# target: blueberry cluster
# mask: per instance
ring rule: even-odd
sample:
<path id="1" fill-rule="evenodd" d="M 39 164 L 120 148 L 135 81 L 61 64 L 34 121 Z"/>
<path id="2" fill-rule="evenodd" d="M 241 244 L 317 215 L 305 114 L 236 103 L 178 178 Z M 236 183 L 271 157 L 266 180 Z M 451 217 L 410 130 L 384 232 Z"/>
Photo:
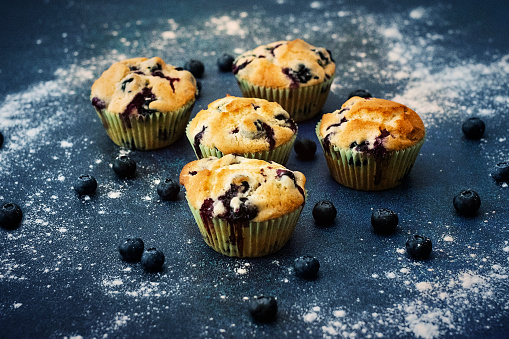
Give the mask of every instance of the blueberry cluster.
<path id="1" fill-rule="evenodd" d="M 132 114 L 138 114 L 144 116 L 155 113 L 156 111 L 149 108 L 150 103 L 156 100 L 156 96 L 152 92 L 150 88 L 143 88 L 141 92 L 137 93 L 128 105 L 127 105 L 125 110 L 120 115 L 124 124 L 128 128 L 132 127 L 129 119 Z"/>
<path id="2" fill-rule="evenodd" d="M 310 81 L 313 77 L 311 70 L 304 65 L 303 64 L 299 64 L 297 69 L 287 68 L 283 68 L 282 71 L 291 81 L 290 88 L 298 88 L 301 84 L 305 84 Z"/>
<path id="3" fill-rule="evenodd" d="M 224 213 L 217 215 L 214 214 L 214 200 L 211 198 L 206 199 L 203 203 L 200 209 L 200 214 L 203 220 L 208 220 L 214 217 L 222 218 L 230 222 L 246 222 L 255 218 L 258 214 L 258 208 L 248 200 L 247 196 L 250 186 L 246 180 L 237 185 L 232 183 L 229 190 L 228 190 L 216 199 L 224 205 Z M 235 209 L 231 207 L 231 200 L 237 197 L 239 197 L 240 204 Z"/>
<path id="4" fill-rule="evenodd" d="M 124 261 L 129 262 L 140 262 L 143 269 L 147 272 L 157 272 L 162 271 L 165 259 L 164 253 L 160 250 L 155 248 L 144 249 L 144 241 L 140 238 L 127 238 L 119 245 L 118 249 L 121 256 Z"/>

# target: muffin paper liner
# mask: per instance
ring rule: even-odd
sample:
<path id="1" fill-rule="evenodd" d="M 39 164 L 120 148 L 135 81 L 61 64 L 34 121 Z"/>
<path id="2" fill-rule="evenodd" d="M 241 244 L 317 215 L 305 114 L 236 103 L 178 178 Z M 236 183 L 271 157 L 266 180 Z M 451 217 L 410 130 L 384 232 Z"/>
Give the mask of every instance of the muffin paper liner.
<path id="1" fill-rule="evenodd" d="M 286 164 L 289 158 L 291 151 L 293 145 L 298 134 L 294 134 L 290 140 L 285 143 L 278 146 L 272 149 L 258 152 L 234 153 L 247 158 L 254 159 L 258 159 L 268 161 L 273 161 L 282 165 Z M 186 135 L 198 159 L 204 158 L 212 156 L 220 158 L 225 154 L 216 148 L 211 148 L 201 144 L 199 146 L 201 154 L 197 153 L 194 147 L 194 138 L 190 134 L 189 128 L 190 124 L 187 125 L 186 131 Z"/>
<path id="2" fill-rule="evenodd" d="M 320 134 L 321 120 L 316 127 L 316 134 L 320 142 L 330 173 L 337 182 L 343 185 L 357 190 L 374 191 L 382 190 L 392 188 L 398 186 L 410 172 L 422 146 L 425 140 L 425 137 L 416 144 L 403 150 L 386 152 L 383 156 L 377 158 L 371 154 L 367 153 L 359 152 L 348 149 L 341 149 L 333 145 L 326 147 Z"/>
<path id="3" fill-rule="evenodd" d="M 262 98 L 269 101 L 278 102 L 290 115 L 296 122 L 300 122 L 312 118 L 321 111 L 325 103 L 331 87 L 334 77 L 331 78 L 319 84 L 308 86 L 303 86 L 296 88 L 273 88 L 254 85 L 245 80 L 237 78 L 237 81 L 244 97 L 249 97 Z"/>
<path id="4" fill-rule="evenodd" d="M 229 222 L 223 219 L 217 218 L 211 218 L 204 221 L 201 216 L 199 209 L 194 208 L 188 200 L 189 207 L 197 223 L 204 241 L 217 252 L 230 257 L 248 258 L 265 256 L 274 253 L 282 248 L 289 240 L 294 230 L 304 205 L 299 206 L 297 209 L 278 218 L 260 222 L 249 221 L 243 222 Z"/>
<path id="5" fill-rule="evenodd" d="M 151 150 L 161 148 L 170 145 L 181 137 L 184 132 L 196 100 L 192 100 L 184 106 L 176 111 L 164 113 L 157 112 L 144 116 L 129 115 L 126 119 L 122 118 L 120 114 L 113 113 L 105 109 L 100 111 L 96 111 L 108 135 L 114 143 L 120 146 L 135 150 Z"/>

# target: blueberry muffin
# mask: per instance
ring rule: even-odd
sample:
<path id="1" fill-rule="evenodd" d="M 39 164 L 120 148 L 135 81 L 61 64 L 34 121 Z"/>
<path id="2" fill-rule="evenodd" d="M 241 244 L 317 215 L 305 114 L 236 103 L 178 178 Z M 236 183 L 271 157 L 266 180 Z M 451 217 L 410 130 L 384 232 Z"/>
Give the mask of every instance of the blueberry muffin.
<path id="1" fill-rule="evenodd" d="M 198 159 L 211 156 L 221 157 L 225 154 L 234 153 L 245 157 L 277 162 L 284 165 L 287 161 L 297 134 L 297 125 L 289 115 L 278 103 L 256 98 L 243 98 L 228 96 L 210 103 L 207 109 L 201 111 L 192 119 L 187 128 L 186 133 L 189 140 L 194 149 Z"/>
<path id="2" fill-rule="evenodd" d="M 361 190 L 373 191 L 386 189 L 398 186 L 409 173 L 425 140 L 425 127 L 418 114 L 404 105 L 388 100 L 373 98 L 352 97 L 342 105 L 342 108 L 332 113 L 324 114 L 321 120 L 317 125 L 316 132 L 323 149 L 326 160 L 331 173 L 335 180 L 348 187 Z"/>
<path id="3" fill-rule="evenodd" d="M 263 45 L 239 55 L 234 61 L 232 69 L 243 95 L 247 97 L 257 97 L 278 102 L 292 117 L 297 123 L 311 118 L 321 111 L 327 98 L 335 73 L 335 64 L 330 52 L 324 48 L 313 46 L 300 39 L 290 41 L 278 41 Z"/>
<path id="4" fill-rule="evenodd" d="M 221 158 L 211 157 L 193 161 L 184 166 L 180 174 L 180 183 L 185 187 L 187 200 L 205 242 L 216 251 L 225 255 L 235 257 L 258 257 L 276 252 L 286 244 L 292 234 L 306 200 L 305 186 L 306 178 L 302 173 L 288 170 L 282 165 L 257 159 L 251 159 L 231 154 L 227 154 Z"/>
<path id="5" fill-rule="evenodd" d="M 166 146 L 177 140 L 184 132 L 194 105 L 197 91 L 196 81 L 191 73 L 180 68 L 168 65 L 159 57 L 149 58 L 132 58 L 115 63 L 94 82 L 91 92 L 91 100 L 103 125 L 112 141 L 118 145 L 131 149 L 144 150 L 151 150 Z"/>

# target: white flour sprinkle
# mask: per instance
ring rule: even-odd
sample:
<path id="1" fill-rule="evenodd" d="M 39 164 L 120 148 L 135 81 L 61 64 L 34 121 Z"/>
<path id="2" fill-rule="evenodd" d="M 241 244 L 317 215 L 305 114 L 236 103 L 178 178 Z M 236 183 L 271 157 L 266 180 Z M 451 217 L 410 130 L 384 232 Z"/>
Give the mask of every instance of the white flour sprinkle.
<path id="1" fill-rule="evenodd" d="M 428 290 L 430 290 L 432 287 L 430 283 L 428 282 L 419 282 L 415 284 L 416 289 L 422 292 Z"/>
<path id="2" fill-rule="evenodd" d="M 219 12 L 205 20 L 200 26 L 179 24 L 169 18 L 161 30 L 150 32 L 148 46 L 140 46 L 142 39 L 129 39 L 120 28 L 110 28 L 111 37 L 117 39 L 122 50 L 57 68 L 51 80 L 32 84 L 23 91 L 7 95 L 0 105 L 0 127 L 7 137 L 0 155 L 1 178 L 6 180 L 16 173 L 17 167 L 32 168 L 34 161 L 52 135 L 78 123 L 77 116 L 68 113 L 75 110 L 65 102 L 78 94 L 88 96 L 91 81 L 112 63 L 134 53 L 164 53 L 179 62 L 190 50 L 212 56 L 215 48 L 226 36 L 237 41 L 229 52 L 237 54 L 273 39 L 273 31 L 281 25 L 286 25 L 286 38 L 308 37 L 317 42 L 326 39 L 337 52 L 352 43 L 350 36 L 337 33 L 337 25 L 345 23 L 355 28 L 363 47 L 338 64 L 338 75 L 333 87 L 335 94 L 342 93 L 347 89 L 341 78 L 346 75 L 352 83 L 372 77 L 387 86 L 402 82 L 406 85 L 386 95 L 391 99 L 407 105 L 418 112 L 429 127 L 436 128 L 444 121 L 474 114 L 490 118 L 509 104 L 509 97 L 505 91 L 509 66 L 509 55 L 493 55 L 490 62 L 481 63 L 475 60 L 452 60 L 439 70 L 425 55 L 438 56 L 435 43 L 452 39 L 456 33 L 421 35 L 409 30 L 413 23 L 439 20 L 432 7 L 418 7 L 387 20 L 377 14 L 336 9 L 331 12 L 326 1 L 311 1 L 308 8 L 324 17 L 325 23 L 317 23 L 313 17 L 292 15 L 265 19 L 263 11 Z M 461 335 L 467 320 L 462 315 L 473 310 L 479 312 L 494 305 L 507 314 L 509 306 L 506 294 L 509 262 L 509 246 L 505 241 L 484 253 L 475 244 L 461 252 L 444 252 L 455 260 L 466 262 L 461 268 L 427 271 L 425 265 L 407 261 L 405 247 L 387 249 L 388 256 L 400 258 L 391 268 L 373 268 L 359 276 L 380 283 L 381 295 L 395 301 L 387 306 L 373 305 L 364 310 L 349 305 L 303 304 L 297 306 L 298 318 L 311 331 L 325 337 L 383 337 L 386 329 L 396 332 L 400 336 L 434 338 Z M 68 184 L 72 177 L 65 169 L 71 166 L 70 153 L 93 145 L 92 141 L 69 138 L 64 134 L 58 140 L 52 160 L 62 163 L 61 173 L 41 173 L 44 183 L 35 192 L 28 192 L 24 207 L 30 207 L 23 225 L 24 233 L 10 233 L 5 237 L 13 249 L 0 254 L 0 282 L 25 284 L 34 277 L 27 277 L 28 266 L 17 258 L 18 253 L 30 253 L 34 262 L 41 263 L 38 272 L 55 280 L 70 269 L 91 273 L 100 292 L 113 300 L 127 296 L 133 303 L 182 295 L 189 286 L 197 283 L 190 271 L 189 277 L 175 280 L 171 272 L 160 275 L 158 282 L 148 281 L 137 266 L 123 267 L 116 272 L 107 271 L 99 260 L 91 265 L 72 265 L 61 258 L 39 256 L 42 247 L 66 238 L 76 243 L 86 235 L 83 224 L 72 224 L 60 212 L 58 204 L 65 204 L 69 197 L 55 188 Z M 105 315 L 92 330 L 92 337 L 106 337 L 140 317 L 158 315 L 157 311 L 149 307 L 137 315 L 121 312 Z M 249 281 L 257 264 L 237 261 L 223 270 L 235 283 Z M 99 187 L 107 198 L 120 201 L 127 196 L 126 187 L 102 182 Z M 92 215 L 102 217 L 116 212 L 90 203 L 91 197 L 82 199 Z M 452 230 L 438 240 L 449 247 L 462 246 Z M 6 304 L 10 311 L 21 311 L 30 305 L 15 300 Z M 495 136 L 500 148 L 500 155 L 507 156 L 506 136 Z M 105 165 L 101 155 L 93 155 L 89 170 Z M 389 295 L 384 290 L 384 284 L 399 287 L 401 295 Z M 141 200 L 148 205 L 155 197 L 143 194 Z M 484 317 L 478 320 L 490 324 L 500 319 Z M 160 178 L 149 178 L 149 185 L 158 185 Z M 189 266 L 193 271 L 203 268 L 193 262 Z M 334 25 L 326 23 L 332 16 L 336 16 Z M 226 294 L 218 294 L 222 301 L 231 297 Z M 381 68 L 377 66 L 380 59 L 388 65 Z M 10 192 L 2 191 L 2 200 L 9 196 Z M 475 108 L 465 104 L 471 101 L 478 103 Z M 281 262 L 275 261 L 274 266 L 283 270 Z M 275 0 L 277 4 L 286 5 L 289 1 Z M 119 155 L 130 154 L 128 150 L 119 150 Z M 46 42 L 41 38 L 34 42 L 39 45 Z M 491 96 L 484 97 L 487 87 Z M 44 288 L 57 288 L 50 283 Z M 205 44 L 197 42 L 198 35 Z M 189 248 L 195 244 L 188 240 Z M 80 334 L 68 337 L 81 338 Z M 131 26 L 142 24 L 134 21 Z"/>
<path id="3" fill-rule="evenodd" d="M 313 322 L 318 318 L 318 314 L 315 312 L 313 311 L 308 313 L 303 316 L 304 321 L 310 323 L 308 322 Z"/>
<path id="4" fill-rule="evenodd" d="M 111 191 L 107 193 L 108 198 L 115 199 L 119 198 L 122 194 L 121 192 L 117 191 Z"/>
<path id="5" fill-rule="evenodd" d="M 248 34 L 247 28 L 242 25 L 240 19 L 233 19 L 229 16 L 224 16 L 216 18 L 214 17 L 209 20 L 205 25 L 210 27 L 217 32 L 225 33 L 226 35 L 233 36 L 240 36 L 242 37 Z"/>

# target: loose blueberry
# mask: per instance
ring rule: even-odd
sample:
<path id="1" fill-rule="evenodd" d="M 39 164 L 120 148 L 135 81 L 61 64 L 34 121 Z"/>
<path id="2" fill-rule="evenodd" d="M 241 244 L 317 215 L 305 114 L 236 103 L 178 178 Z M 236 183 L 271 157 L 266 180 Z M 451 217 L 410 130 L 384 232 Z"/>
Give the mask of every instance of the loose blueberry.
<path id="1" fill-rule="evenodd" d="M 377 209 L 372 212 L 371 219 L 371 223 L 373 228 L 376 233 L 387 234 L 393 233 L 396 229 L 399 221 L 398 216 L 396 213 L 388 209 Z"/>
<path id="2" fill-rule="evenodd" d="M 140 238 L 127 238 L 120 244 L 118 248 L 123 260 L 130 262 L 138 262 L 141 260 L 144 249 L 144 241 Z"/>
<path id="3" fill-rule="evenodd" d="M 428 258 L 432 250 L 432 244 L 431 240 L 427 237 L 419 235 L 414 235 L 409 237 L 406 243 L 406 248 L 407 252 L 412 258 L 417 259 L 424 259 Z"/>
<path id="4" fill-rule="evenodd" d="M 192 73 L 196 78 L 200 78 L 203 76 L 204 70 L 204 65 L 201 61 L 192 59 L 185 63 L 184 68 L 185 69 Z"/>
<path id="5" fill-rule="evenodd" d="M 496 164 L 496 165 L 491 175 L 494 180 L 498 182 L 509 182 L 509 162 L 503 162 Z"/>
<path id="6" fill-rule="evenodd" d="M 453 198 L 453 203 L 454 207 L 459 214 L 466 216 L 474 216 L 481 205 L 481 201 L 480 197 L 476 191 L 470 190 L 463 190 L 457 195 Z"/>
<path id="7" fill-rule="evenodd" d="M 359 89 L 352 92 L 348 95 L 348 99 L 352 98 L 352 97 L 356 96 L 364 98 L 370 98 L 372 97 L 371 92 L 370 94 L 367 90 L 361 89 Z"/>
<path id="8" fill-rule="evenodd" d="M 252 298 L 249 304 L 249 311 L 252 317 L 255 321 L 262 322 L 271 322 L 275 320 L 277 316 L 278 308 L 277 300 L 274 297 L 262 296 Z"/>
<path id="9" fill-rule="evenodd" d="M 317 146 L 315 142 L 313 140 L 305 138 L 301 138 L 303 139 L 298 139 L 296 140 L 294 145 L 294 149 L 298 157 L 304 160 L 309 160 L 313 159 L 316 152 Z"/>
<path id="10" fill-rule="evenodd" d="M 337 215 L 337 211 L 335 207 L 332 202 L 324 200 L 317 202 L 312 211 L 312 214 L 316 222 L 320 225 L 331 225 Z"/>
<path id="11" fill-rule="evenodd" d="M 21 208 L 15 203 L 8 202 L 2 204 L 0 208 L 0 226 L 5 229 L 9 230 L 13 230 L 19 227 L 23 218 L 23 214 Z"/>
<path id="12" fill-rule="evenodd" d="M 231 72 L 233 64 L 234 58 L 231 54 L 224 53 L 217 59 L 217 63 L 218 69 L 222 72 Z"/>
<path id="13" fill-rule="evenodd" d="M 464 134 L 468 139 L 472 139 L 475 140 L 480 139 L 483 135 L 485 131 L 485 123 L 480 119 L 476 117 L 471 117 L 464 122 L 462 126 L 462 130 Z"/>
<path id="14" fill-rule="evenodd" d="M 141 264 L 144 270 L 150 272 L 156 272 L 162 270 L 165 259 L 164 253 L 162 251 L 155 248 L 151 248 L 146 250 L 143 254 L 141 258 Z"/>
<path id="15" fill-rule="evenodd" d="M 295 259 L 294 264 L 294 269 L 296 274 L 300 277 L 307 279 L 311 279 L 316 278 L 320 267 L 320 263 L 315 257 L 309 256 L 302 256 Z"/>
<path id="16" fill-rule="evenodd" d="M 160 182 L 157 187 L 157 192 L 161 199 L 166 201 L 171 200 L 176 200 L 180 191 L 180 186 L 177 182 L 173 180 L 168 178 L 163 181 Z"/>
<path id="17" fill-rule="evenodd" d="M 123 178 L 126 178 L 133 177 L 135 173 L 136 169 L 136 162 L 129 157 L 124 155 L 122 155 L 115 159 L 114 160 L 112 164 L 113 171 L 119 176 Z"/>
<path id="18" fill-rule="evenodd" d="M 96 180 L 93 176 L 86 174 L 79 176 L 74 186 L 74 189 L 78 195 L 89 195 L 94 194 L 97 188 L 97 182 Z"/>

